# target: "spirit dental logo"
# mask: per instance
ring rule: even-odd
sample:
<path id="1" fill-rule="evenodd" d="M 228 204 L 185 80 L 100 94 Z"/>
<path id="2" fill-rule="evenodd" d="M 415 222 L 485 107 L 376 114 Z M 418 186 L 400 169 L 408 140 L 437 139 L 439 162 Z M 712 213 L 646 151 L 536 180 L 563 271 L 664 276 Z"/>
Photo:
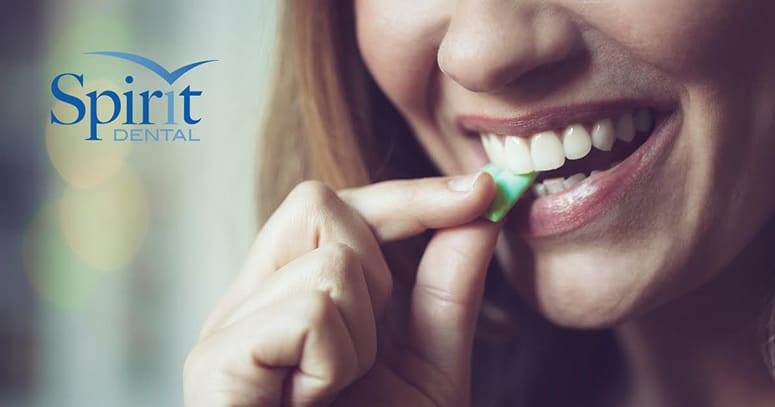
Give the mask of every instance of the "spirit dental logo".
<path id="1" fill-rule="evenodd" d="M 147 89 L 142 91 L 128 90 L 120 94 L 112 90 L 94 90 L 85 94 L 85 100 L 66 92 L 62 87 L 67 85 L 84 87 L 84 74 L 63 73 L 56 76 L 51 82 L 51 92 L 55 99 L 75 109 L 76 118 L 68 122 L 57 116 L 52 108 L 50 115 L 51 124 L 69 126 L 81 124 L 85 119 L 89 123 L 89 136 L 84 140 L 91 141 L 102 141 L 98 133 L 99 127 L 123 119 L 122 126 L 113 126 L 113 140 L 118 142 L 201 141 L 194 136 L 193 127 L 202 119 L 192 117 L 192 105 L 195 98 L 202 96 L 203 91 L 192 89 L 189 84 L 177 94 L 175 90 Z M 218 60 L 204 60 L 183 66 L 171 72 L 153 60 L 137 55 L 123 52 L 101 51 L 86 54 L 113 57 L 133 62 L 150 70 L 171 86 L 185 74 L 200 66 Z M 166 109 L 166 120 L 163 127 L 159 126 L 151 120 L 154 109 Z M 175 108 L 177 99 L 182 99 L 182 117 L 177 117 Z M 130 86 L 136 79 L 128 74 L 123 81 Z M 135 109 L 138 102 L 141 110 L 138 115 Z M 113 109 L 104 109 L 106 105 Z"/>

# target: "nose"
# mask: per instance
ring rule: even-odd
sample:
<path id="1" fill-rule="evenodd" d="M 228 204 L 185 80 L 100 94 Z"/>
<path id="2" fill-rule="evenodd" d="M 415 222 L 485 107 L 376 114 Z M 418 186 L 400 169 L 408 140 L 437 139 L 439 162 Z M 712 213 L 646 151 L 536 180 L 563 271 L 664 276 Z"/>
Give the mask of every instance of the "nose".
<path id="1" fill-rule="evenodd" d="M 437 58 L 441 71 L 465 88 L 475 92 L 491 92 L 499 90 L 523 75 L 540 67 L 560 62 L 579 48 L 581 39 L 580 32 L 569 16 L 558 9 L 549 7 L 535 0 L 460 0 L 450 20 L 448 27 L 439 47 Z"/>

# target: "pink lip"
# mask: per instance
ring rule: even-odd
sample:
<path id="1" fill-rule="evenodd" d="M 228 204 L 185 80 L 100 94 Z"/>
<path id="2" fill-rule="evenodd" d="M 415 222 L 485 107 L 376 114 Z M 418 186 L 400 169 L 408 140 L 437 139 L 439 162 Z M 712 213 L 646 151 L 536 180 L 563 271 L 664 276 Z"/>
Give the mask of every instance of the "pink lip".
<path id="1" fill-rule="evenodd" d="M 645 143 L 626 159 L 614 167 L 596 175 L 563 192 L 535 199 L 526 199 L 518 203 L 508 216 L 505 222 L 512 228 L 517 229 L 524 237 L 549 237 L 571 232 L 583 226 L 613 208 L 623 196 L 630 192 L 640 181 L 646 179 L 655 166 L 668 152 L 679 131 L 682 118 L 677 111 L 658 121 L 656 127 Z"/>
<path id="2" fill-rule="evenodd" d="M 659 111 L 668 111 L 673 109 L 673 105 L 664 101 L 632 99 L 620 99 L 620 100 L 597 102 L 558 107 L 530 113 L 514 118 L 494 118 L 477 115 L 461 115 L 457 117 L 458 125 L 467 133 L 478 136 L 479 133 L 492 133 L 504 135 L 530 136 L 535 133 L 564 127 L 576 123 L 588 123 L 605 118 L 613 118 L 626 111 L 641 107 L 647 107 Z"/>

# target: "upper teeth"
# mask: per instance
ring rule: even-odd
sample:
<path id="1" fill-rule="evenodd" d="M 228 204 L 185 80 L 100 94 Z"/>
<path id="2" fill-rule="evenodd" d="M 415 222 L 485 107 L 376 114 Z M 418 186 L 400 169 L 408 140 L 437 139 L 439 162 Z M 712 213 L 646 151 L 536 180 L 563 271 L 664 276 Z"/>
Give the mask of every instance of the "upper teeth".
<path id="1" fill-rule="evenodd" d="M 627 112 L 614 119 L 608 118 L 596 121 L 589 132 L 581 123 L 571 125 L 559 132 L 551 130 L 538 133 L 528 138 L 508 135 L 502 136 L 491 133 L 481 133 L 484 148 L 491 162 L 500 167 L 519 174 L 537 171 L 547 171 L 561 167 L 566 159 L 573 160 L 580 159 L 588 155 L 592 147 L 610 152 L 616 139 L 628 142 L 633 140 L 636 132 L 647 132 L 652 128 L 654 119 L 653 114 L 649 109 L 642 108 L 632 112 Z"/>

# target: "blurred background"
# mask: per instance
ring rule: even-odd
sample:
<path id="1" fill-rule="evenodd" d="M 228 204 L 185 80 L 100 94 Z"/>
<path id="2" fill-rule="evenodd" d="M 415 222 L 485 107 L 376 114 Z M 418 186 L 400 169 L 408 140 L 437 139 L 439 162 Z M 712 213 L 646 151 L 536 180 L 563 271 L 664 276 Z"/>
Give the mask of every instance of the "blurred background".
<path id="1" fill-rule="evenodd" d="M 182 406 L 182 365 L 198 334 L 201 322 L 237 271 L 256 231 L 254 212 L 254 175 L 256 138 L 271 71 L 276 13 L 275 0 L 4 0 L 0 6 L 0 105 L 0 381 L 0 406 Z M 51 96 L 51 79 L 63 72 L 84 73 L 84 89 L 125 89 L 124 75 L 136 76 L 135 88 L 165 89 L 159 78 L 129 61 L 83 54 L 90 51 L 125 51 L 149 57 L 170 70 L 203 59 L 219 60 L 190 71 L 182 82 L 205 92 L 196 102 L 195 114 L 203 118 L 195 130 L 200 142 L 148 143 L 87 142 L 88 126 L 51 126 L 49 112 L 64 108 Z"/>

